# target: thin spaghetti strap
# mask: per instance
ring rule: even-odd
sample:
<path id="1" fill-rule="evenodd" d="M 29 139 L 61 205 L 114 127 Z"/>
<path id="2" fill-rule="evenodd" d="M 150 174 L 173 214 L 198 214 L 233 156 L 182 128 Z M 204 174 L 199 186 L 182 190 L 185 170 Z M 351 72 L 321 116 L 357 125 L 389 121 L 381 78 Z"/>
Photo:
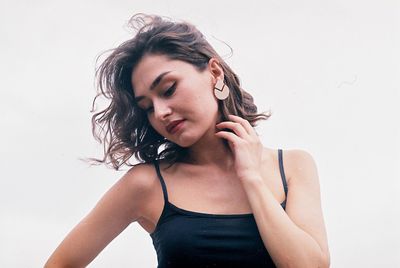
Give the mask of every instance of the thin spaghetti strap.
<path id="1" fill-rule="evenodd" d="M 156 169 L 157 174 L 159 179 L 161 183 L 162 188 L 164 196 L 165 203 L 169 202 L 168 201 L 168 195 L 166 185 L 160 171 L 158 160 L 154 160 L 153 162 Z"/>
<path id="2" fill-rule="evenodd" d="M 278 149 L 279 163 L 280 172 L 284 188 L 285 194 L 286 197 L 287 195 L 288 190 L 286 178 L 285 176 L 283 164 L 282 149 Z"/>

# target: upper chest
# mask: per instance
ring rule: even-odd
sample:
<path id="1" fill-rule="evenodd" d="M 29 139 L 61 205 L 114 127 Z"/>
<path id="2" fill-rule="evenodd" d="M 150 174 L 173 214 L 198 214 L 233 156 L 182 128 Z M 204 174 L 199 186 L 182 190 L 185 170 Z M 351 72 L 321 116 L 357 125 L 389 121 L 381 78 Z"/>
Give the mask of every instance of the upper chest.
<path id="1" fill-rule="evenodd" d="M 241 209 L 239 203 L 246 205 L 247 199 L 245 190 L 241 181 L 232 170 L 224 172 L 214 167 L 203 167 L 194 169 L 185 168 L 168 170 L 161 168 L 161 173 L 167 189 L 169 202 L 176 204 L 173 202 L 194 208 L 208 208 L 212 211 L 214 209 L 219 210 L 224 208 L 228 208 L 229 204 L 234 208 Z M 275 193 L 279 200 L 282 181 L 279 173 L 279 169 L 267 164 L 262 167 L 262 177 L 265 183 L 272 192 Z"/>
<path id="2" fill-rule="evenodd" d="M 160 164 L 160 173 L 165 184 L 168 197 L 168 201 L 177 207 L 185 210 L 210 214 L 238 214 L 251 213 L 251 207 L 244 189 L 240 180 L 235 176 L 234 172 L 222 172 L 217 169 L 209 167 L 191 169 L 187 167 L 177 165 L 168 169 L 166 165 Z M 268 155 L 263 162 L 262 173 L 262 177 L 265 183 L 270 190 L 277 201 L 281 203 L 286 199 L 279 167 L 278 157 L 273 155 Z M 156 177 L 152 193 L 146 206 L 144 216 L 140 224 L 150 232 L 156 224 L 162 212 L 164 205 L 164 194 L 161 186 L 160 179 Z"/>

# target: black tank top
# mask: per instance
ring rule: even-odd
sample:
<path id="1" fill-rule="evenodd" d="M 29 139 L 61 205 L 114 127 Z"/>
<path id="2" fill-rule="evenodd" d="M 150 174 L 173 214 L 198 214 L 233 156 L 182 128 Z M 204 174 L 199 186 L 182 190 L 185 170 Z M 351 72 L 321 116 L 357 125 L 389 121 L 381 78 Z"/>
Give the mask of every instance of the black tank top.
<path id="1" fill-rule="evenodd" d="M 175 267 L 180 267 L 191 268 L 200 267 L 204 268 L 209 267 L 226 267 L 257 268 L 276 267 L 263 243 L 256 224 L 253 213 L 245 214 L 209 214 L 185 210 L 177 207 L 168 201 L 167 187 L 160 172 L 158 161 L 153 162 L 162 187 L 164 198 L 164 208 L 153 233 L 150 234 L 157 254 L 158 264 L 157 268 Z M 282 149 L 278 150 L 280 172 L 286 197 L 288 189 L 283 167 L 282 154 Z M 281 205 L 285 210 L 286 199 Z"/>

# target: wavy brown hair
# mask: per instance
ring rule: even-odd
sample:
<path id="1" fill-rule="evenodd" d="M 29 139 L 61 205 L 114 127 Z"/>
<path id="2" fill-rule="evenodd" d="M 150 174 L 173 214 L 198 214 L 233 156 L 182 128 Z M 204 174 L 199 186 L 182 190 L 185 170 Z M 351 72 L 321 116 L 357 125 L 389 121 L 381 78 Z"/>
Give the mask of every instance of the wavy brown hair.
<path id="1" fill-rule="evenodd" d="M 231 114 L 239 116 L 249 121 L 253 127 L 259 119 L 268 119 L 272 113 L 257 113 L 257 108 L 253 101 L 252 96 L 241 88 L 239 78 L 218 54 L 206 40 L 202 33 L 194 26 L 187 22 L 175 22 L 168 18 L 140 13 L 135 15 L 130 19 L 129 24 L 137 32 L 134 36 L 117 47 L 109 51 L 110 53 L 96 69 L 96 78 L 98 93 L 94 98 L 91 112 L 94 112 L 95 101 L 100 95 L 110 100 L 108 107 L 92 115 L 92 132 L 95 139 L 104 145 L 104 155 L 102 159 L 90 158 L 97 163 L 102 163 L 117 170 L 124 164 L 131 166 L 129 160 L 133 154 L 139 162 L 146 163 L 161 159 L 167 159 L 171 164 L 184 158 L 187 153 L 187 149 L 167 140 L 153 129 L 148 120 L 145 112 L 135 102 L 134 90 L 131 81 L 131 75 L 134 69 L 145 55 L 156 54 L 164 55 L 173 60 L 180 60 L 191 64 L 199 71 L 205 70 L 210 59 L 215 57 L 219 62 L 225 74 L 224 81 L 230 89 L 229 97 L 222 101 L 218 99 L 218 108 L 222 116 L 222 120 L 227 120 L 227 115 Z"/>

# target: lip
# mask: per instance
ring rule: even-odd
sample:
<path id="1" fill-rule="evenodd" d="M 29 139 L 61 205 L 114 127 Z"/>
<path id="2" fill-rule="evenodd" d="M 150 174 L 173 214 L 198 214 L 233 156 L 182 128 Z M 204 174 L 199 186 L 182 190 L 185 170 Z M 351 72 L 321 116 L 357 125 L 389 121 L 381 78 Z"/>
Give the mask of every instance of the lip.
<path id="1" fill-rule="evenodd" d="M 180 129 L 181 123 L 186 120 L 182 119 L 181 120 L 177 120 L 173 121 L 167 125 L 166 129 L 168 133 L 173 134 Z"/>

